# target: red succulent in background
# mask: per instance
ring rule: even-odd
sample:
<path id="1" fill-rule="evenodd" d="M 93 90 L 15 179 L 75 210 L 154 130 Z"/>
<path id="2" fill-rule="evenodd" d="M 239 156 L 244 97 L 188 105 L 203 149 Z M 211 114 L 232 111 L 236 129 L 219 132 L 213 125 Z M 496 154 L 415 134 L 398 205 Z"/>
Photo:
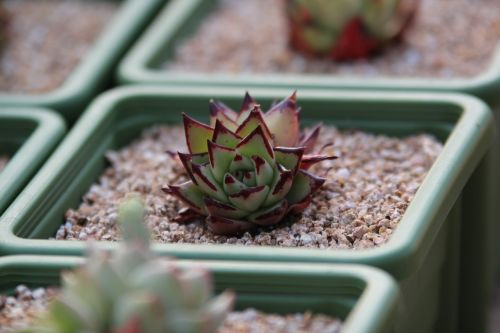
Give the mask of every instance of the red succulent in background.
<path id="1" fill-rule="evenodd" d="M 375 53 L 388 44 L 392 42 L 400 40 L 413 21 L 419 0 L 364 0 L 360 1 L 346 0 L 287 0 L 287 11 L 289 24 L 290 44 L 293 48 L 309 56 L 323 56 L 338 60 L 349 60 L 365 58 Z"/>

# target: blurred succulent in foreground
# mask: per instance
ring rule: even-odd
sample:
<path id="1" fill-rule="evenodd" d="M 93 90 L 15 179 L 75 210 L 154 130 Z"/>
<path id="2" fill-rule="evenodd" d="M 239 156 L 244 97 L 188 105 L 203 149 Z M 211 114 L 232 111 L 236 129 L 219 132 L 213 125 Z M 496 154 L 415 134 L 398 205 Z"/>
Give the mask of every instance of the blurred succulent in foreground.
<path id="1" fill-rule="evenodd" d="M 125 244 L 109 257 L 108 253 L 93 251 L 84 266 L 74 271 L 64 273 L 62 277 L 62 287 L 60 295 L 51 305 L 50 309 L 31 328 L 21 331 L 27 333 L 176 333 L 215 332 L 232 307 L 234 296 L 231 292 L 225 292 L 214 299 L 210 273 L 201 267 L 187 269 L 177 266 L 173 260 L 155 258 L 149 247 L 149 233 L 144 224 L 144 209 L 140 200 L 133 198 L 121 205 L 119 220 L 122 226 Z"/>
<path id="2" fill-rule="evenodd" d="M 374 53 L 389 43 L 400 39 L 412 22 L 420 0 L 287 0 L 287 10 L 290 34 L 290 43 L 292 47 L 308 55 L 319 56 L 328 56 L 336 60 L 344 60 L 364 58 Z"/>
<path id="3" fill-rule="evenodd" d="M 203 216 L 208 216 L 205 220 L 209 229 L 216 234 L 238 234 L 252 229 L 258 226 L 268 226 L 277 224 L 290 212 L 302 212 L 310 203 L 312 194 L 324 183 L 325 179 L 312 174 L 306 170 L 318 162 L 337 157 L 310 153 L 319 135 L 320 126 L 316 126 L 307 136 L 300 133 L 299 114 L 295 93 L 274 106 L 264 114 L 254 99 L 247 92 L 239 114 L 232 110 L 220 102 L 210 101 L 211 127 L 199 122 L 183 114 L 186 139 L 189 153 L 177 153 L 191 180 L 179 185 L 170 185 L 163 189 L 166 193 L 176 196 L 190 207 L 180 212 L 177 221 L 182 222 Z"/>

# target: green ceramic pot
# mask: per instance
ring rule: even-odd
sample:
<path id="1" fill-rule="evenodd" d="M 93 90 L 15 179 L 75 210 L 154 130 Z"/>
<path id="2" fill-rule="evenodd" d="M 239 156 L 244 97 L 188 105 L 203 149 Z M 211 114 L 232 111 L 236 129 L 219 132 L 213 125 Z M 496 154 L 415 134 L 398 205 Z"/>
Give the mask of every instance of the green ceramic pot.
<path id="1" fill-rule="evenodd" d="M 251 307 L 269 313 L 291 313 L 311 311 L 343 319 L 342 333 L 380 333 L 393 332 L 397 308 L 398 290 L 394 280 L 384 272 L 371 268 L 352 265 L 324 265 L 243 263 L 225 262 L 204 262 L 178 261 L 181 266 L 203 265 L 213 272 L 216 293 L 229 288 L 235 290 L 237 297 L 235 309 L 242 310 Z M 76 267 L 83 262 L 82 258 L 49 256 L 13 256 L 0 258 L 0 294 L 8 293 L 20 283 L 31 287 L 52 286 L 58 285 L 61 271 Z"/>
<path id="2" fill-rule="evenodd" d="M 167 0 L 99 0 L 103 1 L 118 1 L 122 3 L 112 22 L 108 25 L 85 57 L 60 87 L 51 92 L 39 94 L 16 94 L 4 92 L 0 92 L 0 105 L 44 107 L 55 110 L 71 123 L 81 114 L 89 102 L 98 94 L 108 88 L 112 81 L 115 67 L 121 58 L 157 12 Z"/>
<path id="3" fill-rule="evenodd" d="M 492 116 L 486 105 L 474 98 L 452 94 L 386 94 L 322 91 L 300 91 L 300 99 L 305 124 L 320 121 L 343 128 L 353 128 L 399 136 L 425 132 L 433 134 L 446 144 L 415 197 L 389 242 L 379 247 L 367 250 L 320 250 L 299 248 L 247 247 L 223 245 L 155 244 L 155 251 L 184 258 L 219 260 L 366 264 L 384 269 L 398 281 L 402 291 L 402 300 L 396 323 L 397 330 L 403 332 L 428 332 L 432 331 L 455 332 L 460 323 L 473 321 L 479 326 L 483 319 L 475 316 L 458 316 L 461 307 L 486 307 L 485 298 L 479 293 L 465 297 L 464 289 L 470 288 L 471 283 L 480 287 L 486 275 L 486 262 L 482 247 L 466 253 L 460 242 L 463 189 L 485 156 L 491 143 L 493 132 Z M 114 90 L 102 96 L 92 104 L 44 167 L 0 220 L 0 252 L 6 254 L 38 254 L 81 255 L 85 247 L 84 242 L 48 240 L 64 221 L 64 213 L 69 208 L 78 206 L 82 196 L 97 179 L 106 166 L 105 151 L 125 145 L 138 136 L 143 128 L 160 123 L 175 123 L 180 121 L 180 110 L 195 116 L 206 117 L 207 99 L 214 97 L 235 106 L 240 104 L 242 89 L 133 87 Z M 253 89 L 252 94 L 266 106 L 275 98 L 287 95 L 289 90 L 267 89 Z M 461 266 L 469 265 L 468 257 L 475 258 L 474 274 L 463 279 L 459 274 Z M 488 225 L 483 218 L 477 218 L 475 226 L 482 232 L 487 232 Z M 481 200 L 485 194 L 477 192 L 475 200 Z M 103 242 L 102 246 L 112 247 L 116 244 Z"/>
<path id="4" fill-rule="evenodd" d="M 64 122 L 60 116 L 53 112 L 45 109 L 11 108 L 0 108 L 0 155 L 4 155 L 9 157 L 9 161 L 5 167 L 0 173 L 0 216 L 32 177 L 47 158 L 62 138 L 66 129 Z"/>

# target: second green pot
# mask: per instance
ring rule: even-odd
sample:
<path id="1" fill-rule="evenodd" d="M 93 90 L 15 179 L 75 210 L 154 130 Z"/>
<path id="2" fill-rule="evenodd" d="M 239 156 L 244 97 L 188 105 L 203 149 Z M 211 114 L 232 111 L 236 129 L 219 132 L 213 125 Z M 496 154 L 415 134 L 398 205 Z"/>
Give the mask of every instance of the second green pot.
<path id="1" fill-rule="evenodd" d="M 316 265 L 290 264 L 232 263 L 178 261 L 179 265 L 187 266 L 202 265 L 212 271 L 217 292 L 227 289 L 235 291 L 237 296 L 236 310 L 243 310 L 250 307 L 269 313 L 285 313 L 308 312 L 319 313 L 342 319 L 343 323 L 341 333 L 386 333 L 393 332 L 398 298 L 398 289 L 392 278 L 383 272 L 370 268 L 351 265 L 326 265 L 321 267 Z M 10 293 L 19 283 L 33 288 L 58 285 L 61 271 L 74 268 L 83 262 L 82 258 L 41 256 L 13 256 L 0 259 L 0 294 Z"/>
<path id="2" fill-rule="evenodd" d="M 485 307 L 485 299 L 479 294 L 463 298 L 464 290 L 472 285 L 481 286 L 486 274 L 481 246 L 475 251 L 465 252 L 460 243 L 461 215 L 461 192 L 484 157 L 491 143 L 493 131 L 492 116 L 485 104 L 476 99 L 460 95 L 406 94 L 385 94 L 319 91 L 300 91 L 299 96 L 306 123 L 321 121 L 342 128 L 356 128 L 367 131 L 399 136 L 425 132 L 432 134 L 445 143 L 443 150 L 428 174 L 388 243 L 376 248 L 361 250 L 316 249 L 184 244 L 155 244 L 155 249 L 159 252 L 185 258 L 224 260 L 323 263 L 347 263 L 366 264 L 384 269 L 398 280 L 402 293 L 402 301 L 396 323 L 399 332 L 454 332 L 462 322 L 474 322 L 481 326 L 483 318 L 458 315 L 459 309 Z M 114 90 L 102 96 L 92 104 L 51 159 L 0 221 L 0 250 L 6 254 L 48 254 L 81 255 L 84 249 L 84 242 L 48 240 L 62 224 L 65 210 L 78 206 L 82 196 L 107 166 L 104 154 L 107 150 L 122 147 L 138 136 L 141 130 L 154 124 L 179 123 L 181 110 L 197 117 L 206 117 L 208 98 L 217 98 L 230 105 L 238 105 L 244 92 L 239 89 L 128 87 Z M 275 98 L 289 95 L 288 90 L 256 89 L 251 92 L 263 105 L 269 105 Z M 469 264 L 461 258 L 477 257 L 479 270 L 463 281 L 459 275 L 460 266 Z M 478 218 L 475 226 L 486 233 L 489 226 L 484 219 Z M 103 242 L 103 246 L 113 247 L 117 244 Z"/>

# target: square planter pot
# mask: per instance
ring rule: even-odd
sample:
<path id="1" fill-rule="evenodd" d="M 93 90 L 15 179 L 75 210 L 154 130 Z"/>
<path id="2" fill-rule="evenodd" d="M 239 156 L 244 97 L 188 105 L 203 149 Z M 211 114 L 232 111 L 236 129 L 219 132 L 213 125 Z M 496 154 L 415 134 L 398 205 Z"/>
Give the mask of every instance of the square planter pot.
<path id="1" fill-rule="evenodd" d="M 371 268 L 352 265 L 324 265 L 282 264 L 202 262 L 178 261 L 183 266 L 203 265 L 213 272 L 215 287 L 217 292 L 230 288 L 237 293 L 237 299 L 235 309 L 240 310 L 251 307 L 269 313 L 290 313 L 311 311 L 332 316 L 343 320 L 342 333 L 384 333 L 393 331 L 397 308 L 398 290 L 394 280 L 384 272 Z M 0 294 L 10 293 L 16 285 L 23 284 L 33 288 L 58 285 L 61 271 L 74 268 L 83 262 L 82 258 L 49 256 L 13 256 L 0 259 Z"/>
<path id="2" fill-rule="evenodd" d="M 486 105 L 474 98 L 451 94 L 383 94 L 323 91 L 300 91 L 300 104 L 307 113 L 306 123 L 321 121 L 342 128 L 354 128 L 391 135 L 404 135 L 427 132 L 446 142 L 442 152 L 434 164 L 388 243 L 368 250 L 331 250 L 223 245 L 155 244 L 157 252 L 192 259 L 223 260 L 286 261 L 315 263 L 347 263 L 366 264 L 386 270 L 399 282 L 403 296 L 396 324 L 397 330 L 403 332 L 429 332 L 434 330 L 455 332 L 458 325 L 458 304 L 468 307 L 485 306 L 482 295 L 461 299 L 463 290 L 470 287 L 469 283 L 481 284 L 485 273 L 484 266 L 475 271 L 474 279 L 465 283 L 459 278 L 460 258 L 473 256 L 481 263 L 481 253 L 463 251 L 460 246 L 461 212 L 461 192 L 471 175 L 484 157 L 492 140 L 493 128 L 492 116 Z M 206 117 L 207 102 L 209 98 L 217 98 L 230 105 L 239 104 L 242 94 L 241 89 L 135 87 L 126 87 L 106 93 L 92 104 L 56 152 L 25 191 L 0 220 L 0 251 L 5 254 L 40 254 L 81 255 L 85 247 L 84 242 L 48 240 L 63 222 L 64 213 L 69 208 L 78 206 L 82 196 L 106 167 L 105 150 L 125 146 L 146 127 L 160 123 L 176 123 L 180 121 L 180 110 L 197 117 Z M 287 95 L 290 91 L 275 89 L 253 89 L 252 94 L 266 106 L 275 98 Z M 464 316 L 459 319 L 481 325 L 480 318 Z M 485 220 L 479 219 L 474 221 L 476 228 L 486 228 Z M 103 246 L 113 247 L 117 244 L 103 242 Z"/>
<path id="3" fill-rule="evenodd" d="M 206 16 L 216 7 L 217 1 L 183 0 L 170 2 L 127 55 L 119 66 L 118 78 L 121 83 L 136 83 L 181 86 L 199 85 L 229 87 L 239 86 L 245 89 L 256 87 L 277 87 L 303 90 L 320 88 L 339 89 L 402 91 L 457 92 L 475 95 L 490 104 L 495 114 L 497 128 L 500 128 L 500 43 L 488 68 L 476 77 L 451 79 L 447 78 L 382 77 L 378 78 L 356 76 L 342 77 L 331 75 L 293 74 L 266 74 L 170 73 L 159 68 L 160 64 L 171 57 L 176 46 L 185 38 L 193 34 Z M 486 279 L 481 285 L 488 286 L 482 294 L 486 297 L 490 292 L 491 286 L 500 271 L 500 222 L 500 173 L 500 136 L 498 136 L 492 150 L 471 178 L 464 192 L 462 213 L 464 221 L 486 219 L 490 225 L 489 229 L 468 229 L 467 233 L 462 235 L 464 247 L 472 247 L 467 251 L 475 251 L 479 245 L 488 253 L 481 256 L 482 260 L 487 260 L 490 273 L 486 275 Z M 469 261 L 468 270 L 462 270 L 460 275 L 467 276 L 473 274 L 479 267 L 473 268 L 477 261 L 477 256 L 464 259 Z M 489 240 L 478 245 L 469 240 L 478 238 Z M 465 331 L 477 331 L 477 326 L 465 328 Z M 483 314 L 482 309 L 475 308 L 470 311 L 477 311 L 477 315 Z M 477 192 L 486 193 L 481 199 L 477 198 Z M 466 292 L 477 293 L 473 288 Z"/>
<path id="4" fill-rule="evenodd" d="M 170 73 L 158 68 L 160 64 L 172 56 L 174 48 L 186 37 L 192 35 L 204 18 L 216 7 L 217 1 L 189 0 L 175 0 L 167 4 L 153 23 L 132 48 L 119 66 L 118 77 L 122 83 L 141 83 L 179 85 L 239 86 L 247 89 L 256 86 L 261 87 L 265 86 L 297 89 L 320 88 L 377 90 L 386 90 L 390 91 L 401 90 L 461 92 L 478 96 L 490 103 L 500 103 L 500 96 L 498 92 L 500 88 L 500 44 L 488 69 L 476 77 L 459 79 L 421 78 L 394 78 L 384 77 L 378 78 L 356 77 L 350 76 L 348 78 L 331 75 L 296 74 L 247 74 L 187 73 Z"/>
<path id="5" fill-rule="evenodd" d="M 53 91 L 47 93 L 35 94 L 0 92 L 0 105 L 46 107 L 58 111 L 67 121 L 72 122 L 79 116 L 90 101 L 98 94 L 107 88 L 112 81 L 114 70 L 116 65 L 128 48 L 165 2 L 164 0 L 121 0 L 122 4 L 110 23 L 105 29 L 79 64 L 66 79 L 60 87 Z M 106 0 L 110 2 L 119 0 Z"/>
<path id="6" fill-rule="evenodd" d="M 10 108 L 0 108 L 0 155 L 6 155 L 10 158 L 4 169 L 0 171 L 0 216 L 8 206 L 15 198 L 47 158 L 62 138 L 66 129 L 62 118 L 54 112 L 44 109 Z"/>

